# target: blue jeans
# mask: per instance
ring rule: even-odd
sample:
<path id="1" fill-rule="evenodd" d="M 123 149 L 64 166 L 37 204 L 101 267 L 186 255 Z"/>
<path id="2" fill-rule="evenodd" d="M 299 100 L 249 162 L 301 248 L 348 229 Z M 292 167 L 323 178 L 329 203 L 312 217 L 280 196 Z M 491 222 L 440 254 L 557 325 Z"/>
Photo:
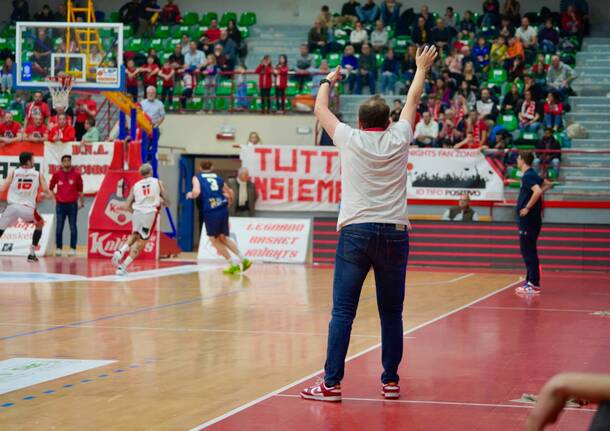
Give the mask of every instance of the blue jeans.
<path id="1" fill-rule="evenodd" d="M 546 169 L 547 169 L 551 168 L 555 170 L 555 173 L 557 177 L 559 176 L 560 168 L 560 159 L 551 155 L 550 156 L 550 161 L 546 160 Z M 538 173 L 540 172 L 540 168 L 541 162 L 540 158 L 536 157 L 533 162 L 533 166 L 534 170 Z"/>
<path id="2" fill-rule="evenodd" d="M 395 90 L 395 85 L 397 81 L 397 75 L 391 72 L 387 71 L 381 74 L 381 94 L 394 94 Z"/>
<path id="3" fill-rule="evenodd" d="M 61 203 L 57 202 L 56 207 L 57 222 L 56 231 L 56 249 L 62 249 L 63 245 L 63 233 L 66 217 L 68 219 L 70 230 L 70 249 L 76 249 L 77 241 L 77 218 L 78 206 L 76 202 L 72 203 Z"/>
<path id="4" fill-rule="evenodd" d="M 548 114 L 544 114 L 543 122 L 545 128 L 555 128 L 553 127 L 561 128 L 563 127 L 562 120 L 562 116 L 560 115 L 550 114 L 546 113 Z"/>
<path id="5" fill-rule="evenodd" d="M 548 40 L 542 40 L 539 44 L 540 49 L 546 54 L 547 53 L 555 53 L 556 49 L 555 45 L 552 41 Z"/>
<path id="6" fill-rule="evenodd" d="M 402 359 L 403 351 L 403 321 L 402 316 L 405 293 L 405 283 L 409 246 L 409 237 L 405 225 L 370 223 L 348 225 L 341 229 L 336 252 L 336 263 L 333 284 L 333 301 L 332 316 L 329 326 L 327 357 L 325 365 L 325 382 L 327 386 L 334 386 L 343 380 L 345 360 L 349 344 L 352 326 L 356 313 L 363 283 L 371 267 L 374 269 L 377 302 L 381 323 L 382 349 L 382 364 L 384 371 L 381 377 L 382 383 L 399 382 L 398 367 Z"/>
<path id="7" fill-rule="evenodd" d="M 371 95 L 376 93 L 376 79 L 374 71 L 368 71 L 366 75 L 361 74 L 359 70 L 357 73 L 355 94 L 362 95 L 362 90 L 364 85 L 368 85 L 370 90 Z"/>

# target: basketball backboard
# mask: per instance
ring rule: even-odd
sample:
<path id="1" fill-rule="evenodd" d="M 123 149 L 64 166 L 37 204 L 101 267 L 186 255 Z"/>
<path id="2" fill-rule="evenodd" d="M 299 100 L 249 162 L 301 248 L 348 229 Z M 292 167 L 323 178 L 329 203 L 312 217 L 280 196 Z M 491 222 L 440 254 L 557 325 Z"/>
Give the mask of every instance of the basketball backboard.
<path id="1" fill-rule="evenodd" d="M 14 81 L 19 89 L 40 89 L 48 86 L 48 77 L 60 74 L 70 74 L 74 81 L 73 89 L 97 91 L 122 90 L 124 78 L 123 61 L 123 25 L 119 23 L 51 22 L 16 22 L 16 57 L 14 73 Z"/>

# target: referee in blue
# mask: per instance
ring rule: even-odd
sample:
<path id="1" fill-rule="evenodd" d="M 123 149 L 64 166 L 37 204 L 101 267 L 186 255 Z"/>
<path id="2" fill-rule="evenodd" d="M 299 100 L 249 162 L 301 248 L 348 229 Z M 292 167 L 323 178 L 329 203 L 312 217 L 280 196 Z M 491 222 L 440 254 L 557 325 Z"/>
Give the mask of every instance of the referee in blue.
<path id="1" fill-rule="evenodd" d="M 540 278 L 539 261 L 537 249 L 537 241 L 541 230 L 542 220 L 542 195 L 553 186 L 549 181 L 540 177 L 532 167 L 534 154 L 528 151 L 520 151 L 517 161 L 519 170 L 523 173 L 520 190 L 517 202 L 516 212 L 519 230 L 520 248 L 527 272 L 524 284 L 516 288 L 516 293 L 523 294 L 540 294 Z"/>

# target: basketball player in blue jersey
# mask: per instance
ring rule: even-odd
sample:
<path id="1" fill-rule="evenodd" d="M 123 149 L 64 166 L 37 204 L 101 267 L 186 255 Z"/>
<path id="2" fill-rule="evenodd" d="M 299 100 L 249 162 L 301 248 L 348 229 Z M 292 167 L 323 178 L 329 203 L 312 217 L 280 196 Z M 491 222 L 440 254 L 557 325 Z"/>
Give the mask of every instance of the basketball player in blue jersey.
<path id="1" fill-rule="evenodd" d="M 234 198 L 232 190 L 226 185 L 221 177 L 212 171 L 213 167 L 210 161 L 205 160 L 200 164 L 201 172 L 192 178 L 192 191 L 187 193 L 186 199 L 201 199 L 201 209 L 207 234 L 211 243 L 218 253 L 226 259 L 230 264 L 228 268 L 224 270 L 224 274 L 233 274 L 246 271 L 253 264 L 250 260 L 243 257 L 235 243 L 229 237 L 229 220 L 228 205 Z M 232 258 L 230 251 L 234 254 Z"/>

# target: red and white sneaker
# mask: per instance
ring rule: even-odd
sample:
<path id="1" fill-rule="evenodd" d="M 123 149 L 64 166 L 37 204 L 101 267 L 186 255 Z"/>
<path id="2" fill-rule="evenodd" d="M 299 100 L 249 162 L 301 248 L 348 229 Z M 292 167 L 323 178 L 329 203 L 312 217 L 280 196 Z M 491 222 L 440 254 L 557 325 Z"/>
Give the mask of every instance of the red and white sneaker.
<path id="1" fill-rule="evenodd" d="M 390 399 L 398 399 L 400 396 L 400 388 L 397 383 L 389 383 L 383 385 L 382 388 L 381 395 L 385 397 L 383 398 Z"/>
<path id="2" fill-rule="evenodd" d="M 519 286 L 515 289 L 516 294 L 527 295 L 533 295 L 540 294 L 541 290 L 539 286 L 536 286 L 529 282 L 525 282 L 523 285 Z"/>
<path id="3" fill-rule="evenodd" d="M 300 394 L 303 399 L 323 401 L 330 402 L 339 402 L 342 398 L 341 393 L 341 389 L 340 385 L 336 385 L 332 387 L 327 387 L 323 380 L 319 380 L 314 386 L 307 388 L 303 389 Z"/>

